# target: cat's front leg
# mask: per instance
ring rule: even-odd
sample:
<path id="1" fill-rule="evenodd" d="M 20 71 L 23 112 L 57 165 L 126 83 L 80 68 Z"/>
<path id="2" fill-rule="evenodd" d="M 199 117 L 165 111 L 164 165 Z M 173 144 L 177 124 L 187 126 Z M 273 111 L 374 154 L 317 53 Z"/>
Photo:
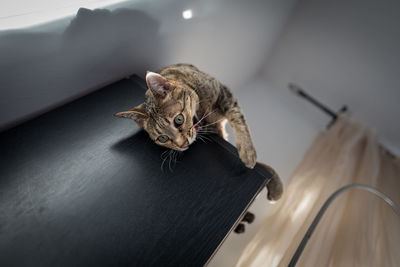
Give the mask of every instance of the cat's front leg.
<path id="1" fill-rule="evenodd" d="M 236 140 L 236 145 L 240 158 L 245 165 L 249 168 L 253 168 L 255 166 L 257 159 L 257 155 L 246 122 L 245 122 L 243 114 L 239 113 L 238 115 L 236 111 L 232 111 L 228 113 L 228 119 L 233 130 Z"/>
<path id="2" fill-rule="evenodd" d="M 235 137 L 236 141 L 236 145 L 240 158 L 245 165 L 249 168 L 253 168 L 256 164 L 257 156 L 256 151 L 253 144 L 249 130 L 243 114 L 235 98 L 231 107 L 225 111 L 225 115 L 229 122 L 233 130 Z"/>

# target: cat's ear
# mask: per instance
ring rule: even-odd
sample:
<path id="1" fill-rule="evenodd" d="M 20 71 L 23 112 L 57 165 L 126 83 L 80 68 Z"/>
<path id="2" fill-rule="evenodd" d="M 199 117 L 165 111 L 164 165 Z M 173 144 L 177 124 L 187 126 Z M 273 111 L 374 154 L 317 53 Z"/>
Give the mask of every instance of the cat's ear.
<path id="1" fill-rule="evenodd" d="M 143 127 L 144 122 L 148 119 L 148 115 L 146 110 L 144 104 L 141 104 L 137 106 L 130 110 L 116 113 L 114 116 L 123 118 L 127 118 L 132 119 L 141 127 Z"/>
<path id="2" fill-rule="evenodd" d="M 173 86 L 168 82 L 169 81 L 159 74 L 152 72 L 147 72 L 146 77 L 146 82 L 149 88 L 155 97 L 160 97 L 158 98 L 164 99 L 167 95 L 169 92 L 173 90 Z"/>

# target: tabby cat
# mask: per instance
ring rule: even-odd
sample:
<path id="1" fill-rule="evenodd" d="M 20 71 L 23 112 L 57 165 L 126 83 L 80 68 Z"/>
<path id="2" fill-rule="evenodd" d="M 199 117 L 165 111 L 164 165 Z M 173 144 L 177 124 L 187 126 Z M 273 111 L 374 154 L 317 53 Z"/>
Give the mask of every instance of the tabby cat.
<path id="1" fill-rule="evenodd" d="M 148 89 L 145 95 L 145 102 L 127 111 L 116 113 L 115 116 L 132 119 L 149 134 L 150 138 L 157 144 L 173 150 L 184 151 L 195 141 L 199 132 L 215 132 L 227 141 L 228 136 L 225 127 L 226 121 L 230 123 L 236 139 L 236 145 L 241 161 L 249 168 L 253 168 L 256 163 L 256 151 L 253 145 L 249 130 L 242 112 L 237 100 L 227 87 L 214 78 L 189 64 L 176 64 L 162 68 L 159 73 L 147 72 L 146 79 Z M 278 200 L 282 193 L 282 182 L 270 166 L 262 165 L 275 175 L 268 185 L 268 200 Z"/>

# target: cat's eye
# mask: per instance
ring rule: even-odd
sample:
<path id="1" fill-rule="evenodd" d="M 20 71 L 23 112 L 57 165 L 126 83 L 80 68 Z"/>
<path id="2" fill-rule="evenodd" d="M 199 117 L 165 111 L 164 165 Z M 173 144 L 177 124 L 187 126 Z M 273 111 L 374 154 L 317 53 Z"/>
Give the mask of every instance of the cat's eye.
<path id="1" fill-rule="evenodd" d="M 174 119 L 175 124 L 179 126 L 183 124 L 184 122 L 184 116 L 182 114 L 178 114 Z"/>
<path id="2" fill-rule="evenodd" d="M 170 138 L 166 135 L 161 135 L 156 139 L 161 143 L 166 143 L 169 139 Z"/>

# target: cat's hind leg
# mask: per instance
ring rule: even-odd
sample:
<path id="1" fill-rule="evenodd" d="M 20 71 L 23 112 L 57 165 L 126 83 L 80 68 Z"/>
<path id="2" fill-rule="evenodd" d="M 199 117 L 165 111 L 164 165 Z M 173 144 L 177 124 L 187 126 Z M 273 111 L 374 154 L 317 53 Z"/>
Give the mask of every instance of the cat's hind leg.
<path id="1" fill-rule="evenodd" d="M 269 166 L 263 163 L 258 162 L 258 164 L 265 168 L 266 170 L 272 174 L 271 178 L 268 182 L 266 186 L 268 191 L 267 195 L 267 199 L 271 202 L 274 202 L 280 199 L 283 193 L 283 184 L 279 176 L 272 167 Z"/>

